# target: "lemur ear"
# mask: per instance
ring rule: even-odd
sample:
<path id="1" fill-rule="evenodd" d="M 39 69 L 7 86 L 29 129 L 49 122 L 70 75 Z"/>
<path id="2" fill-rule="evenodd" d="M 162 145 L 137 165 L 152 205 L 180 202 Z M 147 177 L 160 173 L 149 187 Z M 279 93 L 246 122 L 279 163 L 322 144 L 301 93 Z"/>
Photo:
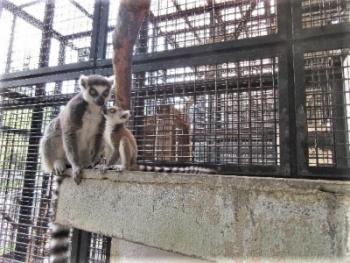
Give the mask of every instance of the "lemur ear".
<path id="1" fill-rule="evenodd" d="M 111 86 L 113 86 L 115 81 L 115 77 L 116 76 L 112 75 L 108 77 L 107 78 L 108 83 L 109 82 Z"/>
<path id="2" fill-rule="evenodd" d="M 121 117 L 127 120 L 131 117 L 131 115 L 130 110 L 125 110 L 122 115 Z"/>
<path id="3" fill-rule="evenodd" d="M 87 87 L 88 81 L 88 77 L 84 75 L 81 75 L 79 79 L 79 83 L 81 87 L 83 87 L 85 90 Z"/>

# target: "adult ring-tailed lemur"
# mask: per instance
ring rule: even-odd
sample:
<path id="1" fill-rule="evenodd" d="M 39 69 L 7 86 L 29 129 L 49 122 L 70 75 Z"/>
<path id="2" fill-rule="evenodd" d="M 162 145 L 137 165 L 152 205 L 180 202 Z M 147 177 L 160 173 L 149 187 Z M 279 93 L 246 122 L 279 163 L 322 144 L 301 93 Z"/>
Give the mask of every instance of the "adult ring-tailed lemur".
<path id="1" fill-rule="evenodd" d="M 78 185 L 81 181 L 81 169 L 95 165 L 99 160 L 102 148 L 102 140 L 105 122 L 102 112 L 106 102 L 109 98 L 114 78 L 108 78 L 98 75 L 94 75 L 86 76 L 82 75 L 79 80 L 81 91 L 70 100 L 59 115 L 49 123 L 40 142 L 40 153 L 44 171 L 54 174 L 56 181 L 55 187 L 53 193 L 51 213 L 52 220 L 54 221 L 57 204 L 57 200 L 64 170 L 70 165 L 72 169 L 72 176 Z M 50 262 L 69 262 L 69 228 L 55 224 L 51 224 Z"/>

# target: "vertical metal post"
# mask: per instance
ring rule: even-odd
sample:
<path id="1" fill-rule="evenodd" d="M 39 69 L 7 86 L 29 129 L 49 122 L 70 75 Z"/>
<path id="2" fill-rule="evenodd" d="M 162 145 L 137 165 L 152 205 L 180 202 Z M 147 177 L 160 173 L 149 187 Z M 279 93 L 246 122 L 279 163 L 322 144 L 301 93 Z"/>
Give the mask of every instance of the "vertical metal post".
<path id="1" fill-rule="evenodd" d="M 74 229 L 73 232 L 72 240 L 71 255 L 71 263 L 85 263 L 89 261 L 89 248 L 91 237 L 91 233 L 77 229 Z"/>
<path id="2" fill-rule="evenodd" d="M 110 5 L 109 1 L 102 0 L 100 3 L 99 11 L 99 24 L 97 48 L 97 60 L 101 60 L 105 59 L 106 55 L 107 40 L 108 28 L 109 9 L 109 5 Z"/>
<path id="3" fill-rule="evenodd" d="M 30 226 L 33 224 L 31 219 L 32 215 L 32 209 L 34 193 L 34 187 L 36 179 L 36 174 L 38 158 L 38 148 L 43 115 L 43 107 L 38 105 L 33 107 L 33 111 L 31 123 L 31 128 L 29 136 L 29 142 L 23 186 L 19 215 L 19 226 L 17 236 L 15 251 L 16 252 L 15 259 L 21 261 L 25 261 L 28 247 L 28 244 L 32 241 L 29 234 Z M 43 23 L 44 27 L 42 33 L 42 39 L 39 57 L 39 68 L 47 67 L 48 65 L 52 33 L 52 27 L 55 3 L 54 0 L 47 0 L 46 3 Z M 36 85 L 35 96 L 43 96 L 45 91 L 44 87 L 45 84 Z"/>
<path id="4" fill-rule="evenodd" d="M 294 81 L 293 54 L 293 49 L 294 45 L 293 40 L 293 21 L 291 7 L 291 0 L 282 0 L 278 2 L 278 8 L 277 12 L 278 16 L 278 32 L 285 42 L 285 46 L 279 56 L 279 76 L 278 83 L 279 93 L 278 91 L 279 99 L 279 119 L 280 141 L 280 165 L 281 169 L 280 173 L 285 176 L 294 175 L 296 174 L 295 160 L 296 156 L 295 145 L 295 139 L 296 133 L 294 108 L 294 94 L 295 90 Z"/>
<path id="5" fill-rule="evenodd" d="M 293 95 L 295 99 L 295 105 L 293 109 L 295 115 L 295 119 L 291 122 L 295 127 L 295 135 L 293 136 L 291 141 L 295 152 L 295 157 L 292 163 L 294 165 L 293 169 L 296 170 L 297 175 L 307 174 L 308 165 L 307 162 L 308 154 L 307 131 L 306 105 L 304 75 L 304 50 L 300 44 L 294 42 L 293 53 L 294 82 L 294 86 L 295 90 Z M 301 0 L 291 1 L 291 9 L 293 17 L 293 40 L 299 37 L 302 29 Z"/>
<path id="6" fill-rule="evenodd" d="M 95 0 L 93 18 L 92 33 L 91 37 L 90 52 L 90 61 L 94 61 L 92 62 L 95 63 L 97 58 L 98 44 L 99 40 L 100 20 L 100 14 L 101 4 L 101 0 Z"/>

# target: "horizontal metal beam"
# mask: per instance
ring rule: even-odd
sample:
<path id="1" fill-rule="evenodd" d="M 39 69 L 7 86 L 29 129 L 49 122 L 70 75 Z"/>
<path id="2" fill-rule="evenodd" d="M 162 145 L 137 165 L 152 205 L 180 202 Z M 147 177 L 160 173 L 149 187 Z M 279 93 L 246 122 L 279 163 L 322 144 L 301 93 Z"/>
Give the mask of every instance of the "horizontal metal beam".
<path id="1" fill-rule="evenodd" d="M 15 100 L 26 98 L 28 98 L 28 96 L 24 94 L 14 91 L 13 91 L 10 89 L 6 88 L 2 88 L 1 90 L 0 88 L 0 96 L 12 99 L 17 99 Z"/>
<path id="2" fill-rule="evenodd" d="M 165 68 L 207 64 L 210 60 L 210 64 L 227 62 L 228 59 L 233 60 L 259 58 L 263 57 L 276 56 L 282 42 L 281 38 L 277 35 L 271 35 L 248 39 L 237 40 L 191 47 L 159 53 L 137 55 L 133 57 L 134 72 L 149 71 Z M 98 60 L 96 66 L 91 62 L 84 62 L 25 71 L 7 74 L 0 76 L 0 87 L 12 87 L 15 85 L 27 85 L 39 83 L 38 81 L 48 82 L 54 79 L 58 80 L 57 76 L 52 78 L 48 76 L 54 75 L 65 74 L 74 75 L 74 71 L 101 69 L 112 67 L 111 60 Z M 66 78 L 62 76 L 61 80 Z M 24 78 L 30 78 L 24 80 Z"/>
<path id="3" fill-rule="evenodd" d="M 72 71 L 92 69 L 94 66 L 93 62 L 87 61 L 88 62 L 84 62 L 68 64 L 50 67 L 41 68 L 24 71 L 17 72 L 1 75 L 0 76 L 0 80 L 4 82 L 5 81 L 17 79 L 30 78 L 41 77 L 45 75 L 58 74 L 68 73 Z M 0 82 L 0 86 L 1 88 L 1 84 Z"/>
<path id="4" fill-rule="evenodd" d="M 18 129 L 10 127 L 4 126 L 0 126 L 0 132 L 13 134 L 28 135 L 28 137 L 30 133 L 30 129 Z"/>

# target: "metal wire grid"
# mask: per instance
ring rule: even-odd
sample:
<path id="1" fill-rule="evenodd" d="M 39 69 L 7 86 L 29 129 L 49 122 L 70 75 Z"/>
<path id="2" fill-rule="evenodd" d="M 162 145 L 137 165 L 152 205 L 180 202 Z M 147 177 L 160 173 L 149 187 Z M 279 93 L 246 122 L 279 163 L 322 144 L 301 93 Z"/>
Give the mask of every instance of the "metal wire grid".
<path id="1" fill-rule="evenodd" d="M 307 115 L 308 135 L 308 161 L 310 166 L 348 168 L 350 165 L 350 157 L 349 152 L 350 148 L 349 139 L 350 132 L 349 128 L 350 120 L 350 49 L 343 49 L 339 50 L 331 50 L 308 53 L 304 54 L 305 66 L 305 86 Z"/>
<path id="2" fill-rule="evenodd" d="M 45 10 L 46 1 L 26 1 L 23 5 L 18 5 L 18 1 L 10 1 L 4 0 L 3 3 L 8 9 L 4 10 L 1 16 L 0 31 L 4 32 L 3 37 L 7 46 L 3 46 L 0 52 L 0 73 L 10 73 L 38 68 L 44 66 L 54 66 L 78 62 L 88 61 L 90 58 L 90 49 L 93 19 L 92 15 L 94 8 L 94 0 L 86 0 L 81 5 L 78 1 L 72 0 L 68 0 L 52 1 L 49 10 Z M 43 58 L 40 54 L 41 49 L 47 49 L 50 51 Z M 45 11 L 50 15 L 44 20 Z"/>
<path id="3" fill-rule="evenodd" d="M 279 166 L 279 126 L 278 103 L 278 64 L 277 58 L 266 58 L 257 60 L 248 60 L 218 64 L 166 69 L 152 72 L 147 72 L 142 76 L 135 75 L 135 84 L 133 92 L 134 112 L 134 125 L 139 145 L 140 162 L 164 162 L 196 164 L 235 165 L 254 165 Z"/>
<path id="4" fill-rule="evenodd" d="M 89 262 L 92 263 L 100 263 L 109 262 L 109 252 L 107 251 L 110 245 L 110 238 L 108 238 L 104 236 L 96 234 L 92 234 L 91 237 L 90 247 L 89 252 L 90 250 L 89 257 Z"/>
<path id="5" fill-rule="evenodd" d="M 279 72 L 277 58 L 270 57 L 258 60 L 247 60 L 190 67 L 165 68 L 161 70 L 135 74 L 133 92 L 134 118 L 132 125 L 140 145 L 140 162 L 183 164 L 206 164 L 244 166 L 279 166 L 280 156 L 278 101 L 279 92 L 277 80 Z M 51 178 L 41 172 L 37 151 L 38 142 L 44 127 L 76 91 L 76 80 L 72 80 L 39 85 L 1 89 L 0 94 L 0 120 L 1 124 L 0 147 L 0 262 L 24 261 L 45 262 L 47 237 L 47 215 Z M 0 50 L 0 72 L 7 73 L 89 60 L 91 48 L 93 1 L 81 2 L 68 0 L 56 2 L 53 13 L 45 19 L 44 2 L 24 0 L 6 1 L 0 19 L 0 29 L 8 46 Z M 276 33 L 276 1 L 258 1 L 246 21 L 241 16 L 248 13 L 253 1 L 207 1 L 208 5 L 200 1 L 159 1 L 154 2 L 147 25 L 141 33 L 138 46 L 150 53 L 180 48 Z M 309 156 L 309 166 L 349 168 L 348 147 L 349 49 L 305 53 L 306 97 Z M 106 238 L 93 234 L 90 243 L 90 262 L 104 262 L 107 253 Z M 348 14 L 348 1 L 334 1 L 342 9 L 338 14 Z M 324 15 L 318 19 L 342 23 L 348 21 L 345 15 L 343 20 L 330 19 Z M 109 32 L 116 20 L 110 15 Z M 110 7 L 110 14 L 116 13 L 113 0 Z M 303 27 L 310 25 L 303 14 Z M 270 12 L 260 9 L 270 4 Z M 51 26 L 43 33 L 43 23 Z M 42 56 L 45 48 L 49 50 L 49 55 Z M 33 37 L 33 47 L 26 42 Z M 330 22 L 320 22 L 320 26 L 327 26 Z M 246 24 L 241 30 L 239 24 Z M 232 8 L 236 4 L 243 7 Z M 203 40 L 198 41 L 196 34 Z M 169 36 L 175 39 L 169 42 Z M 204 27 L 210 30 L 209 35 Z"/>
<path id="6" fill-rule="evenodd" d="M 151 7 L 149 15 L 145 23 L 146 32 L 142 32 L 139 37 L 140 48 L 135 50 L 135 53 L 143 52 L 152 53 L 159 52 L 181 48 L 220 42 L 229 40 L 242 39 L 273 34 L 277 32 L 277 0 L 197 0 L 155 0 L 151 2 Z M 112 26 L 107 38 L 107 58 L 111 58 L 112 52 L 111 44 L 112 42 Z M 109 25 L 114 25 L 116 12 L 116 3 L 111 3 L 114 8 L 110 8 L 110 12 Z"/>
<path id="7" fill-rule="evenodd" d="M 305 28 L 317 27 L 348 22 L 350 21 L 350 1 L 348 0 L 302 0 L 302 27 Z"/>
<path id="8" fill-rule="evenodd" d="M 47 231 L 48 215 L 50 203 L 51 185 L 52 178 L 48 175 L 41 172 L 39 159 L 36 148 L 41 135 L 42 123 L 47 122 L 51 117 L 53 110 L 35 105 L 27 107 L 2 110 L 1 117 L 0 153 L 1 159 L 0 166 L 1 174 L 0 181 L 1 185 L 0 194 L 1 203 L 0 226 L 1 230 L 0 237 L 0 245 L 1 249 L 0 254 L 4 262 L 9 262 L 9 259 L 14 260 L 30 262 L 43 262 L 47 254 L 46 244 L 48 240 Z M 21 91 L 30 93 L 31 87 L 27 89 L 24 86 Z"/>

